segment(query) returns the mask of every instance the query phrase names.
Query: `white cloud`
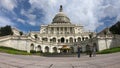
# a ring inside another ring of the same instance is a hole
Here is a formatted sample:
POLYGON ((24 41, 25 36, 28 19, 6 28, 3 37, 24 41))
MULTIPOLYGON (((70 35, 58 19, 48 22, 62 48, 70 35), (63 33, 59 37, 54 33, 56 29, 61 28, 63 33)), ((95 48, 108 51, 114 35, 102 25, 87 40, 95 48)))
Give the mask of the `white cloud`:
POLYGON ((30 25, 35 26, 36 24, 36 22, 34 21, 30 21, 29 23, 30 25))
POLYGON ((0 0, 0 7, 2 7, 6 9, 11 11, 17 6, 16 1, 17 0, 0 0))
POLYGON ((2 26, 9 25, 14 26, 14 23, 11 22, 11 20, 5 17, 0 16, 0 26, 2 26))
POLYGON ((18 18, 17 21, 22 23, 25 24, 25 20, 24 20, 20 18, 18 18))
POLYGON ((111 17, 109 18, 116 17, 118 18, 115 20, 120 20, 120 13, 119 15, 120 7, 120 0, 114 1, 116 0, 29 0, 29 1, 32 6, 32 8, 36 8, 41 9, 44 11, 45 17, 43 19, 45 24, 46 22, 47 24, 50 23, 55 15, 59 10, 59 5, 63 5, 64 12, 66 13, 71 20, 71 22, 72 22, 76 24, 81 24, 85 26, 85 28, 92 30, 95 30, 98 26, 103 25, 104 25, 103 22, 101 22, 99 21, 106 17, 111 17))
POLYGON ((36 18, 36 15, 34 14, 32 14, 32 10, 30 9, 29 11, 25 11, 23 8, 21 11, 21 14, 27 17, 28 18, 27 23, 33 26, 35 26, 37 22, 35 22, 36 18))

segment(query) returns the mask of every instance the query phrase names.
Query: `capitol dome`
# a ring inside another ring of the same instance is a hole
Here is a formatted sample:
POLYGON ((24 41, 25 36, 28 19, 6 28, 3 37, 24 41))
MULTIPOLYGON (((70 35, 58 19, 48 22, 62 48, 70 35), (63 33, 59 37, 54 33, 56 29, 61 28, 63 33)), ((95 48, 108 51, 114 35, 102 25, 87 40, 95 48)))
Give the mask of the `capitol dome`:
POLYGON ((62 4, 60 7, 59 13, 57 13, 53 19, 53 22, 51 23, 70 23, 70 19, 64 14, 65 13, 61 11, 64 10, 62 8, 62 4))

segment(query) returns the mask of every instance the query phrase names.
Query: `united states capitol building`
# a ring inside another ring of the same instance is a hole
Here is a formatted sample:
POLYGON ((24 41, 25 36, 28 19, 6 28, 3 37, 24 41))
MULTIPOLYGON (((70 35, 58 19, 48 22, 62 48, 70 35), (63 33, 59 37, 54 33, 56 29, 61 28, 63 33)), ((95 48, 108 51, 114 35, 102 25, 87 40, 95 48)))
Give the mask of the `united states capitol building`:
POLYGON ((43 52, 50 52, 48 51, 53 52, 65 52, 74 51, 74 42, 79 42, 84 40, 89 39, 89 32, 85 32, 82 25, 77 25, 72 23, 69 18, 63 11, 63 9, 61 5, 59 10, 60 11, 56 14, 51 23, 52 24, 45 25, 41 25, 40 32, 31 32, 31 37, 34 37, 35 33, 38 37, 38 42, 42 42, 42 45, 46 45, 47 46, 42 46, 43 48, 43 52))
POLYGON ((17 49, 22 50, 26 50, 24 51, 30 52, 30 50, 32 50, 46 52, 55 53, 53 52, 59 53, 63 53, 63 52, 67 53, 72 52, 77 52, 77 46, 80 45, 82 46, 82 51, 84 51, 86 50, 86 46, 89 44, 90 45, 96 45, 96 49, 99 50, 101 50, 106 49, 111 47, 109 46, 113 45, 109 43, 112 43, 110 42, 117 43, 110 40, 112 40, 112 36, 106 36, 108 37, 102 36, 95 36, 97 35, 93 32, 86 32, 83 27, 82 25, 78 25, 71 22, 69 18, 63 11, 63 7, 61 5, 59 11, 52 20, 51 24, 45 25, 41 25, 40 27, 40 31, 35 31, 37 32, 33 31, 29 32, 28 35, 26 35, 20 36, 19 31, 20 30, 14 29, 13 30, 14 35, 10 36, 0 37, 0 45, 3 46, 11 47, 17 49), (92 34, 94 35, 92 36, 97 38, 93 38, 92 42, 90 39, 90 34, 92 34), (107 45, 106 42, 106 37, 107 39, 107 45))

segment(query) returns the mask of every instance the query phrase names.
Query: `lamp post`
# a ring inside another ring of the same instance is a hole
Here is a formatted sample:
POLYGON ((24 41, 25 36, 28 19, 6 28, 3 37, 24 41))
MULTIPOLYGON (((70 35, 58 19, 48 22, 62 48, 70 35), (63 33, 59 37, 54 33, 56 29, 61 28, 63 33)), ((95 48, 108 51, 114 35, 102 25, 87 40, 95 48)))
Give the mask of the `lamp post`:
POLYGON ((90 33, 89 35, 91 43, 92 43, 93 35, 93 33, 90 33))
MULTIPOLYGON (((104 31, 105 39, 106 49, 108 49, 107 42, 107 31, 106 30, 104 31)), ((108 29, 108 28, 107 27, 107 29, 108 29)))

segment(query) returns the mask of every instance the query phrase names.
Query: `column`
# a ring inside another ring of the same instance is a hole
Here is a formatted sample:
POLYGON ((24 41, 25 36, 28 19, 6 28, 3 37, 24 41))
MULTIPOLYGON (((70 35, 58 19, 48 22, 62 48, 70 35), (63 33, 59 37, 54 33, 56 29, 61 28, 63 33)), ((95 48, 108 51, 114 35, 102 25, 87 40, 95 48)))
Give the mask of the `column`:
POLYGON ((59 35, 61 31, 60 28, 59 26, 59 28, 59 35))
POLYGON ((74 35, 74 27, 72 27, 72 32, 74 35))
POLYGON ((53 27, 53 34, 55 34, 55 27, 53 27))
POLYGON ((63 29, 62 33, 64 34, 65 30, 64 32, 64 27, 62 27, 63 29))
POLYGON ((69 27, 67 27, 67 35, 69 32, 69 27))

